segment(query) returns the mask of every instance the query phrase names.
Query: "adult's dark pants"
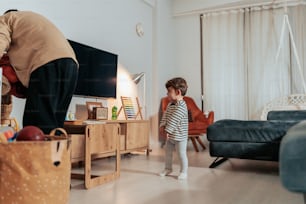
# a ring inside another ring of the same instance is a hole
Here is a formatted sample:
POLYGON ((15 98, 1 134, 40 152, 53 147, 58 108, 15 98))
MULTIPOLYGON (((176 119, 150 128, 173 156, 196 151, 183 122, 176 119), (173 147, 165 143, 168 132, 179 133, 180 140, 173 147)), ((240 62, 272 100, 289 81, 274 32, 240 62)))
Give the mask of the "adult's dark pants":
POLYGON ((40 67, 31 73, 27 95, 23 119, 23 126, 33 125, 39 127, 46 135, 53 129, 59 127, 63 127, 66 114, 76 86, 78 71, 77 65, 71 58, 62 58, 50 62, 40 67))

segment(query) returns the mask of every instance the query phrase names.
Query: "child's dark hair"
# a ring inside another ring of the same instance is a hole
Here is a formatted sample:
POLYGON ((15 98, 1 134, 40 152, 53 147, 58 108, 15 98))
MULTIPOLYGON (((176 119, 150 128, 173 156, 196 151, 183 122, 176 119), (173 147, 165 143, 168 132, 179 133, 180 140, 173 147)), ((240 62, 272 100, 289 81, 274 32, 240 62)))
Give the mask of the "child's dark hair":
POLYGON ((5 10, 4 14, 11 12, 15 12, 19 10, 15 9, 10 9, 6 11, 5 10))
POLYGON ((167 81, 165 85, 167 89, 170 87, 174 88, 176 90, 180 90, 182 95, 182 96, 186 96, 185 95, 187 91, 187 87, 188 88, 186 80, 180 77, 176 77, 176 78, 171 79, 168 81, 167 81))

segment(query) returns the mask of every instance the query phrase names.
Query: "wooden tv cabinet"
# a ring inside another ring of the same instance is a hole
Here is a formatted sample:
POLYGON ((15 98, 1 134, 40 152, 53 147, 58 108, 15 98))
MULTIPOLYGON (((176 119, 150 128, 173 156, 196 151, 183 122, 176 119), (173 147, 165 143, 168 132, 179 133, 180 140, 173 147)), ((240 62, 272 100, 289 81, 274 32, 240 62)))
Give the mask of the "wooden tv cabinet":
MULTIPOLYGON (((119 128, 120 154, 130 153, 137 151, 146 151, 146 154, 149 155, 149 120, 102 120, 100 121, 87 121, 87 125, 83 122, 74 123, 73 121, 66 121, 64 127, 69 135, 71 136, 72 145, 71 160, 73 163, 81 161, 84 161, 85 155, 85 137, 87 133, 85 132, 86 126, 94 127, 96 123, 97 124, 104 124, 106 128, 112 124, 118 124, 119 128)), ((100 158, 99 153, 93 157, 96 158, 100 158)), ((103 132, 95 132, 95 134, 103 134, 103 132)), ((110 153, 109 156, 113 156, 113 153, 110 153)), ((104 153, 102 157, 106 157, 104 153)), ((106 144, 108 141, 105 141, 106 144)))
POLYGON ((119 125, 114 123, 115 124, 99 124, 77 125, 68 125, 65 127, 67 131, 71 136, 71 146, 72 144, 71 153, 72 160, 80 161, 84 161, 84 173, 71 173, 71 178, 80 179, 84 180, 86 189, 117 179, 120 175, 120 152, 119 129, 120 129, 119 125), (116 155, 116 162, 115 169, 109 173, 98 175, 97 174, 93 175, 91 162, 98 154, 100 158, 101 157, 106 157, 109 155, 116 155))

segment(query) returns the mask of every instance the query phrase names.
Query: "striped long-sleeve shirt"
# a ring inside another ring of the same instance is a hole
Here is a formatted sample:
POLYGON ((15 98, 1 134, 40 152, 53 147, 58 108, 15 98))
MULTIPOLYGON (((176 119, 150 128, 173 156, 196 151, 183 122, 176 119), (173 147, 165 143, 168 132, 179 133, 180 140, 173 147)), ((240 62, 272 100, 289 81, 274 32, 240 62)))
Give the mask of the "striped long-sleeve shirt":
POLYGON ((165 131, 169 134, 169 138, 174 140, 177 141, 182 141, 187 139, 188 137, 188 113, 187 106, 184 100, 180 100, 175 103, 169 103, 166 110, 163 115, 162 119, 160 123, 160 127, 165 127, 165 131))

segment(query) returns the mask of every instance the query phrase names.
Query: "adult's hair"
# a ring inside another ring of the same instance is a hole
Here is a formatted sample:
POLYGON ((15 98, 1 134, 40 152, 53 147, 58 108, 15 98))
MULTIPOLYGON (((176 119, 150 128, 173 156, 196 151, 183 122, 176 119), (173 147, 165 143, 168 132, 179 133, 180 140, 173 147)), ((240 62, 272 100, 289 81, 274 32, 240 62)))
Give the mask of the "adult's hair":
POLYGON ((165 85, 167 89, 170 87, 174 88, 176 90, 180 90, 182 95, 182 96, 186 96, 185 95, 187 91, 187 87, 188 88, 186 80, 180 77, 176 77, 176 78, 171 79, 168 81, 167 81, 165 85))
POLYGON ((19 10, 15 9, 10 9, 6 11, 5 10, 4 14, 11 12, 15 12, 19 10))

